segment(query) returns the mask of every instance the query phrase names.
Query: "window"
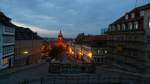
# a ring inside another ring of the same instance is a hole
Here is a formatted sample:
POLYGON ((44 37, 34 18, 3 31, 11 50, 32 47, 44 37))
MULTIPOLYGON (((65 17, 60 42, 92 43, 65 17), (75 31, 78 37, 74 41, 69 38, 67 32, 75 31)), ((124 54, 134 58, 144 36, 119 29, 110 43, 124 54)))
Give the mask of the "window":
POLYGON ((148 57, 150 61, 150 52, 148 52, 148 57))
POLYGON ((122 28, 124 32, 125 29, 125 24, 122 24, 122 28))
POLYGON ((150 30, 150 17, 148 20, 148 27, 150 30))
POLYGON ((112 31, 115 31, 115 26, 113 24, 112 29, 112 31))
POLYGON ((15 40, 14 36, 4 36, 3 39, 3 43, 14 43, 15 41, 15 40))
POLYGON ((150 35, 148 35, 147 38, 147 43, 150 44, 150 35))
POLYGON ((147 43, 150 44, 150 39, 149 40, 148 38, 147 43))
POLYGON ((134 22, 134 29, 138 29, 138 22, 134 22))
POLYGON ((113 30, 112 29, 112 28, 113 27, 109 26, 109 31, 113 30))
POLYGON ((144 11, 141 11, 140 14, 140 16, 144 16, 144 11))
POLYGON ((3 55, 10 54, 8 53, 13 53, 14 51, 14 46, 7 46, 9 47, 4 47, 3 50, 3 55))
POLYGON ((97 63, 99 63, 100 62, 100 58, 97 58, 97 63))
POLYGON ((105 54, 109 53, 107 52, 109 51, 105 50, 105 54))
POLYGON ((118 23, 117 28, 119 32, 120 30, 120 25, 118 23))
POLYGON ((5 65, 9 63, 9 58, 4 58, 3 61, 4 66, 5 65))
POLYGON ((5 32, 11 33, 15 33, 15 29, 14 28, 6 27, 5 28, 5 32))
POLYGON ((130 30, 132 30, 132 24, 131 21, 128 25, 130 30))
POLYGON ((131 18, 135 18, 135 13, 132 13, 131 16, 131 18))
POLYGON ((98 50, 98 56, 100 54, 100 50, 98 50))
POLYGON ((126 15, 125 17, 126 21, 128 19, 128 15, 126 15))

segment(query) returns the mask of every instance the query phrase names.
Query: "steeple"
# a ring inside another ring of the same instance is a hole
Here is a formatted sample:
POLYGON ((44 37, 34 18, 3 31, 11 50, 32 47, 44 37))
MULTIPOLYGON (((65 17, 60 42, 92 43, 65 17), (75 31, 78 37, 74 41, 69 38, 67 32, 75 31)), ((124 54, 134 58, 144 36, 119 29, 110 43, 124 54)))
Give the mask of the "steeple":
POLYGON ((60 31, 58 35, 58 37, 63 37, 61 30, 60 31))
POLYGON ((60 32, 58 34, 57 42, 57 46, 62 47, 64 43, 64 40, 63 35, 61 29, 60 32))

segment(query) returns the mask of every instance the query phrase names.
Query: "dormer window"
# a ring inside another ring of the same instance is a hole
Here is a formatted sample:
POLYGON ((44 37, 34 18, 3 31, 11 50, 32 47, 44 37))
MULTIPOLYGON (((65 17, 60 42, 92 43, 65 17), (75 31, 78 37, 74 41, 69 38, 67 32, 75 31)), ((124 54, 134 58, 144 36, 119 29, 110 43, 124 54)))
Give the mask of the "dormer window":
POLYGON ((141 11, 140 14, 140 16, 144 16, 144 11, 141 11))
POLYGON ((131 18, 135 18, 135 13, 132 13, 131 16, 131 18))
POLYGON ((126 14, 125 19, 128 20, 128 15, 127 16, 126 14))

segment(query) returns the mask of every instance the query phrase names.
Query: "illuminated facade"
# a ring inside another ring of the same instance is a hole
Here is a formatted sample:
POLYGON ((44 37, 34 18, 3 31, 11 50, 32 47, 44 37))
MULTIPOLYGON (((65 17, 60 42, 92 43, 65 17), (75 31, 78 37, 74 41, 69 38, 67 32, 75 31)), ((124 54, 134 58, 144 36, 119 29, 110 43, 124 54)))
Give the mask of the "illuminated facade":
POLYGON ((77 56, 80 60, 81 58, 83 62, 88 63, 93 63, 98 65, 101 64, 106 64, 108 60, 108 54, 107 56, 108 52, 108 48, 109 49, 106 45, 107 39, 107 35, 89 35, 79 34, 76 39, 76 44, 74 44, 74 49, 75 47, 74 51, 76 55, 77 52, 76 58, 77 56))
POLYGON ((63 35, 61 31, 61 29, 58 35, 57 42, 57 46, 59 47, 63 47, 64 45, 64 41, 65 43, 63 35))

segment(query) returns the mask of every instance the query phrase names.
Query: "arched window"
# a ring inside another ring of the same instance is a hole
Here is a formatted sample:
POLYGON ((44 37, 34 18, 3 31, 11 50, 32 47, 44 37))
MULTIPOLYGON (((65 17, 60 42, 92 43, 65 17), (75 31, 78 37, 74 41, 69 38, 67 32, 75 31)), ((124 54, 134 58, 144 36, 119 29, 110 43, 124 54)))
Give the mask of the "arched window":
POLYGON ((131 16, 131 18, 135 18, 135 13, 132 13, 131 16))
POLYGON ((125 19, 128 20, 128 15, 127 16, 126 14, 125 19))
POLYGON ((134 22, 134 29, 138 29, 138 22, 134 22))

